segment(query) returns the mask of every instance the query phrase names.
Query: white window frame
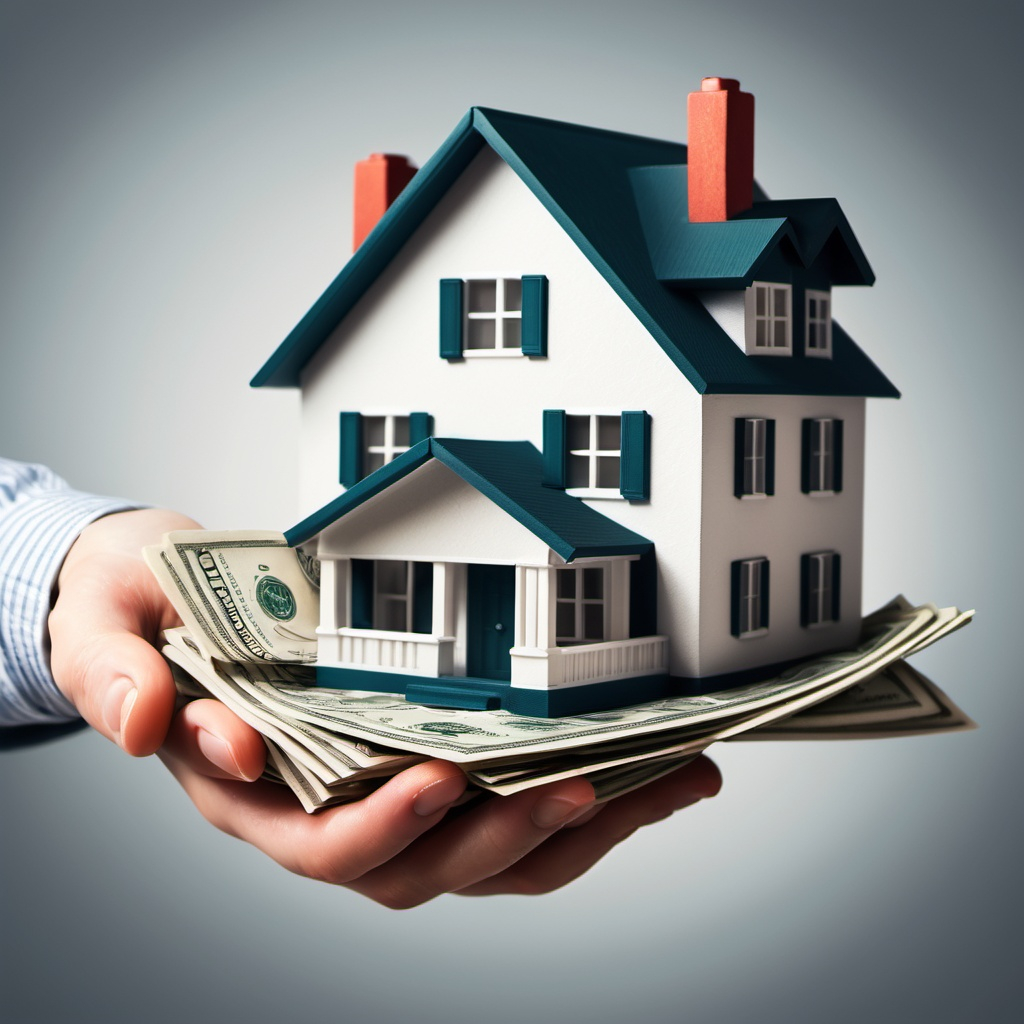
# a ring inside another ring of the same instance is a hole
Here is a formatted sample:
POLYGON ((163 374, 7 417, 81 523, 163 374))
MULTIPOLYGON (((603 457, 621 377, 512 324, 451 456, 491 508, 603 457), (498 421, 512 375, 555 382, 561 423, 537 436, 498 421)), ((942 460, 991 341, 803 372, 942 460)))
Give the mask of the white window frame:
POLYGON ((395 443, 397 421, 406 420, 407 437, 411 429, 411 416, 407 413, 363 413, 363 472, 364 477, 374 470, 369 469, 371 455, 383 455, 383 466, 408 450, 410 446, 395 443), (368 420, 383 420, 384 432, 383 444, 370 444, 366 442, 368 420))
POLYGON ((464 335, 462 355, 468 358, 484 358, 522 356, 522 278, 514 277, 478 277, 465 280, 464 295, 464 335), (493 284, 495 288, 495 309, 491 311, 470 311, 470 297, 474 284, 493 284), (469 343, 471 324, 480 321, 490 321, 494 323, 495 342, 493 347, 471 347, 469 343), (519 309, 507 309, 507 286, 511 281, 519 287, 519 309), (514 343, 508 343, 512 335, 507 326, 514 322, 519 325, 518 338, 514 343))
POLYGON ((808 584, 807 604, 808 616, 807 624, 809 628, 817 628, 831 625, 836 622, 832 615, 834 588, 834 570, 836 553, 832 551, 811 553, 809 556, 812 567, 808 584))
POLYGON ((609 589, 611 582, 608 564, 585 563, 578 566, 568 566, 554 568, 555 644, 560 647, 606 642, 610 635, 610 598, 609 589), (585 633, 585 609, 589 606, 598 606, 602 609, 601 622, 601 638, 586 638, 585 633), (574 628, 572 636, 560 635, 558 631, 558 607, 572 604, 574 611, 574 628), (601 598, 584 597, 583 575, 587 570, 599 572, 601 576, 601 598), (575 576, 575 595, 570 598, 559 596, 559 582, 563 574, 571 574, 575 576))
POLYGON ((745 325, 746 351, 748 355, 792 356, 792 328, 793 322, 792 285, 783 283, 755 281, 746 289, 745 304, 745 325), (786 312, 782 314, 776 312, 776 300, 779 295, 785 295, 786 312), (778 325, 783 325, 785 345, 774 344, 778 325), (765 296, 764 313, 758 313, 758 295, 765 296), (759 344, 759 326, 763 328, 763 343, 759 344))
POLYGON ((764 557, 741 560, 740 581, 739 593, 736 598, 739 604, 739 639, 745 639, 767 634, 768 629, 760 625, 762 619, 763 583, 764 577, 763 568, 769 561, 764 557))
POLYGON ((744 417, 743 481, 743 491, 742 498, 760 498, 767 497, 767 419, 763 417, 744 417), (748 474, 748 467, 751 484, 751 489, 747 490, 748 474), (761 474, 758 482, 758 470, 761 474))
POLYGON ((567 478, 571 480, 571 458, 587 459, 588 483, 584 486, 568 486, 565 491, 574 497, 593 498, 621 498, 621 491, 617 483, 615 487, 598 487, 598 475, 599 460, 616 458, 618 466, 617 480, 621 478, 621 441, 622 419, 621 412, 571 412, 567 410, 565 414, 566 418, 565 431, 566 436, 567 478), (601 418, 615 418, 619 425, 619 447, 615 449, 599 449, 599 422, 601 418), (569 420, 589 418, 589 439, 587 448, 568 448, 572 431, 569 420))
POLYGON ((409 633, 413 632, 413 602, 414 564, 410 561, 390 559, 374 560, 373 597, 373 629, 409 633), (405 566, 405 585, 404 592, 386 592, 381 589, 380 580, 380 566, 385 563, 401 564, 405 566), (386 603, 404 605, 404 629, 398 630, 381 625, 385 620, 383 609, 386 603))
POLYGON ((823 495, 834 494, 835 478, 835 418, 812 418, 813 429, 807 456, 809 463, 808 469, 809 493, 823 495))
POLYGON ((832 359, 832 325, 830 292, 826 291, 807 289, 805 295, 805 354, 810 357, 832 359), (815 327, 819 329, 819 345, 812 347, 812 331, 815 327), (819 303, 819 311, 816 316, 812 316, 812 301, 819 303), (822 303, 824 307, 824 313, 820 312, 822 303))

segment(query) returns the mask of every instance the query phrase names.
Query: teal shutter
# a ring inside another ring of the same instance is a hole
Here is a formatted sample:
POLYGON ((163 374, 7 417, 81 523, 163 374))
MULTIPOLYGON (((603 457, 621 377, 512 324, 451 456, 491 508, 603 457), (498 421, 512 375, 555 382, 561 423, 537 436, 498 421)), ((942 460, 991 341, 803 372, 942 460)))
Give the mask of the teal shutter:
POLYGON ((411 446, 430 437, 433 433, 433 418, 429 413, 421 412, 412 412, 409 417, 409 444, 411 446))
POLYGON ((621 414, 620 491, 623 497, 632 500, 648 500, 650 496, 650 444, 651 416, 645 411, 628 411, 621 414))
POLYGON ((812 559, 810 554, 802 554, 800 558, 800 625, 807 628, 810 624, 810 596, 812 585, 812 559))
POLYGON ((536 357, 547 357, 547 310, 548 280, 544 275, 527 275, 522 277, 522 310, 521 341, 523 354, 536 357))
POLYGON ((368 629, 373 628, 374 564, 372 560, 360 559, 351 559, 351 623, 354 628, 368 629))
POLYGON ((548 487, 564 489, 567 483, 566 418, 564 410, 543 410, 543 484, 548 487))
POLYGON ((776 421, 772 419, 766 419, 766 428, 765 469, 765 491, 767 495, 775 495, 775 451, 776 421))
POLYGON ((841 567, 841 558, 839 552, 832 555, 832 619, 837 623, 840 619, 841 603, 840 605, 841 577, 840 573, 841 567))
POLYGON ((731 635, 738 638, 741 634, 741 600, 742 578, 742 560, 731 561, 730 570, 731 581, 730 590, 730 615, 731 623, 730 627, 731 635))
POLYGON ((801 435, 802 439, 801 450, 801 489, 804 494, 809 494, 811 490, 811 483, 812 475, 811 466, 813 442, 814 419, 803 419, 801 425, 801 435))
POLYGON ((734 422, 734 496, 741 499, 745 493, 744 481, 745 471, 746 431, 747 420, 743 418, 736 418, 734 422))
POLYGON ((837 493, 841 492, 843 487, 843 421, 836 418, 833 422, 833 491, 837 493))
POLYGON ((630 589, 629 593, 630 609, 630 637, 643 637, 657 634, 657 568, 654 549, 644 553, 637 559, 630 562, 630 589))
POLYGON ((463 351, 463 281, 459 279, 441 279, 440 284, 440 357, 447 359, 457 359, 462 357, 463 351))
POLYGON ((770 564, 767 558, 761 562, 760 582, 761 594, 761 628, 767 629, 769 625, 770 574, 770 564))
POLYGON ((413 632, 427 634, 432 633, 433 627, 432 617, 433 613, 433 563, 427 562, 416 562, 411 565, 414 574, 413 579, 413 595, 412 626, 413 632))
POLYGON ((362 437, 362 416, 356 412, 342 412, 340 416, 339 433, 340 442, 339 455, 339 482, 346 488, 351 486, 363 478, 362 437))

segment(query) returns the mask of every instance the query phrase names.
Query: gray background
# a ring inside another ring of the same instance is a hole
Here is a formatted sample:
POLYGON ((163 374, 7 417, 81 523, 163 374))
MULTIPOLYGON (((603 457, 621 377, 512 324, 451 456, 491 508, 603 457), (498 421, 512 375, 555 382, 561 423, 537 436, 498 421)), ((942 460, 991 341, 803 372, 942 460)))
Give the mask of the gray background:
POLYGON ((80 487, 184 509, 211 526, 288 527, 304 513, 295 500, 296 394, 248 391, 247 380, 331 278, 349 251, 351 164, 373 151, 400 151, 422 163, 473 103, 669 138, 685 137, 685 96, 706 73, 738 77, 758 98, 757 176, 771 196, 838 196, 879 277, 875 288, 836 294, 836 315, 905 393, 869 407, 865 603, 870 608, 896 594, 980 609, 975 625, 915 660, 982 725, 974 734, 843 744, 735 745, 715 751, 726 780, 721 797, 641 833, 570 888, 541 899, 442 900, 403 915, 291 875, 203 823, 155 759, 133 763, 94 734, 0 757, 2 1018, 17 1021, 347 1020, 492 1021, 990 1021, 1014 1019, 1009 969, 1020 962, 1021 675, 1015 642, 1020 620, 1021 376, 1019 14, 1009 3, 658 2, 471 3, 259 3, 38 0, 0 5, 0 452, 49 463, 80 487))

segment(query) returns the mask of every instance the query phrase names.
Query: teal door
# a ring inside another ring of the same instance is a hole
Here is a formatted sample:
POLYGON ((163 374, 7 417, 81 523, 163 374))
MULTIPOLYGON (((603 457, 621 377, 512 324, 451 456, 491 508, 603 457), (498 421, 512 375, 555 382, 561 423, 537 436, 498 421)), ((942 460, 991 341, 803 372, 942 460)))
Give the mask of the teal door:
POLYGON ((515 568, 511 566, 469 564, 468 568, 467 653, 467 676, 504 680, 511 678, 510 649, 514 641, 515 581, 515 568))

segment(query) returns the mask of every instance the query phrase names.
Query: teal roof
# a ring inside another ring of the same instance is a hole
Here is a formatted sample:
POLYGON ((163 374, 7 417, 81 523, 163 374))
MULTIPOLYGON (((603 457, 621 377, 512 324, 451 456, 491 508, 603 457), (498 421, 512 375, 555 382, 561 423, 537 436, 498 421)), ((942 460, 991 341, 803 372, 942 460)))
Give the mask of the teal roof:
POLYGON ((417 444, 352 487, 284 534, 289 544, 295 546, 309 540, 338 519, 432 459, 436 459, 500 507, 568 562, 577 558, 644 553, 653 548, 652 542, 601 514, 563 491, 542 485, 543 461, 540 453, 530 442, 429 438, 417 444))
POLYGON ((833 331, 833 359, 747 357, 685 286, 735 287, 748 282, 766 256, 784 246, 802 262, 828 249, 835 283, 870 283, 874 278, 835 200, 767 202, 757 190, 755 208, 724 223, 689 225, 674 239, 657 224, 660 209, 679 230, 685 217, 685 188, 670 198, 666 184, 685 175, 685 145, 482 108, 473 108, 405 189, 343 269, 252 380, 253 386, 298 386, 302 369, 484 145, 490 146, 523 180, 698 392, 845 395, 898 397, 897 389, 837 324, 833 331))

